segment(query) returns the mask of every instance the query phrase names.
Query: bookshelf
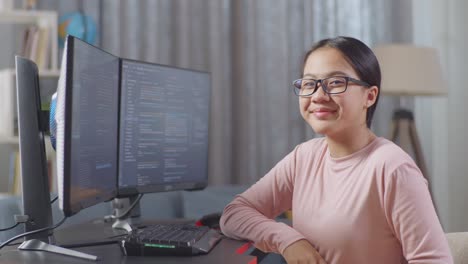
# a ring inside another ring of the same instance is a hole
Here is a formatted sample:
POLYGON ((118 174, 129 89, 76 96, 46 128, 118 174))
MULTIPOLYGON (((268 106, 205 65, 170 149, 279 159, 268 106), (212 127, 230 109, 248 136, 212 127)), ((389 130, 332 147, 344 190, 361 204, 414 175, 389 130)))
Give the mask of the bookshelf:
POLYGON ((49 40, 46 44, 47 48, 45 49, 48 54, 48 59, 49 65, 45 68, 51 71, 58 71, 58 44, 57 40, 58 34, 58 14, 54 11, 23 10, 5 10, 0 12, 0 23, 3 24, 12 24, 10 25, 20 24, 36 26, 40 29, 45 30, 47 36, 49 40))
MULTIPOLYGON (((22 32, 23 36, 22 49, 20 53, 26 52, 26 48, 30 48, 30 54, 20 54, 33 60, 38 64, 40 80, 41 89, 55 89, 59 73, 57 55, 58 57, 58 17, 57 12, 53 11, 35 10, 13 10, 0 10, 0 24, 19 25, 17 24, 25 25, 26 29, 22 32), (28 31, 33 28, 37 29, 34 33, 28 31), (31 46, 27 46, 27 42, 33 42, 31 46), (41 85, 46 81, 47 85, 41 85)), ((10 68, 0 69, 0 121, 3 125, 0 129, 0 143, 6 141, 12 142, 17 135, 16 85, 15 80, 16 79, 14 65, 10 68)), ((50 97, 54 91, 44 91, 44 94, 50 93, 50 97)), ((10 55, 15 57, 15 54, 10 55)))
MULTIPOLYGON (((20 38, 22 47, 17 47, 16 54, 7 54, 13 57, 17 54, 32 59, 38 65, 39 71, 39 84, 41 88, 41 97, 43 105, 50 102, 50 97, 55 91, 57 85, 57 81, 60 73, 58 65, 58 17, 57 12, 53 11, 35 10, 14 10, 0 10, 0 24, 12 25, 13 27, 26 28, 21 33, 15 32, 13 36, 5 37, 5 39, 20 38), (34 29, 33 34, 27 30, 34 29), (27 39, 32 43, 27 43, 27 39), (24 52, 29 50, 29 54, 24 52), (25 44, 32 44, 28 46, 25 44)), ((2 125, 0 128, 0 186, 11 186, 12 182, 12 176, 17 168, 17 164, 14 161, 18 151, 18 128, 16 94, 16 74, 14 64, 7 68, 0 69, 0 121, 2 125)), ((46 137, 46 147, 49 160, 54 160, 55 153, 51 150, 50 143, 46 137)), ((17 190, 1 188, 0 192, 7 191, 17 193, 17 190)), ((55 167, 51 166, 52 174, 55 174, 55 167)), ((14 178, 18 178, 17 174, 14 178)))
MULTIPOLYGON (((11 68, 0 70, 0 121, 2 124, 0 131, 0 143, 5 140, 10 141, 17 139, 18 133, 17 116, 16 93, 16 74, 15 69, 11 68)), ((52 95, 55 91, 59 75, 59 71, 44 70, 39 72, 40 79, 39 84, 41 88, 41 100, 43 104, 47 106, 52 95)))

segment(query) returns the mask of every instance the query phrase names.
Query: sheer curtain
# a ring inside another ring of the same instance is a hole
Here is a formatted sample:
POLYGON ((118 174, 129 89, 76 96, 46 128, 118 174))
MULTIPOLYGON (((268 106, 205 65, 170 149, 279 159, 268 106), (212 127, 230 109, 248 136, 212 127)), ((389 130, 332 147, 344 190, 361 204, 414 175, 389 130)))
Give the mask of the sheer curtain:
POLYGON ((466 204, 468 197, 467 189, 468 185, 468 159, 468 141, 466 137, 468 126, 467 105, 468 91, 466 83, 468 55, 465 44, 468 40, 468 34, 466 27, 468 20, 465 13, 468 7, 468 2, 462 0, 446 1, 429 0, 431 1, 413 0, 413 6, 415 30, 415 42, 421 45, 436 47, 440 55, 447 86, 449 92, 447 96, 435 98, 416 98, 415 103, 415 111, 418 129, 421 133, 420 137, 423 141, 424 151, 433 174, 433 182, 434 198, 439 211, 439 216, 446 231, 451 232, 468 231, 468 212, 466 204))
MULTIPOLYGON (((411 37, 411 4, 403 0, 392 1, 380 0, 192 0, 144 0, 136 1, 112 0, 78 2, 100 22, 100 46, 111 53, 129 58, 212 72, 212 87, 209 176, 212 184, 237 183, 249 184, 261 177, 296 145, 315 136, 311 129, 302 119, 298 110, 298 100, 292 92, 291 81, 299 76, 303 54, 315 42, 322 38, 343 35, 356 37, 371 45, 382 42, 408 41, 411 37)), ((397 105, 398 99, 382 97, 375 116, 373 128, 378 135, 387 135, 392 111, 397 105)), ((43 7, 51 6, 64 12, 75 7, 64 3, 69 1, 47 0, 43 7)))

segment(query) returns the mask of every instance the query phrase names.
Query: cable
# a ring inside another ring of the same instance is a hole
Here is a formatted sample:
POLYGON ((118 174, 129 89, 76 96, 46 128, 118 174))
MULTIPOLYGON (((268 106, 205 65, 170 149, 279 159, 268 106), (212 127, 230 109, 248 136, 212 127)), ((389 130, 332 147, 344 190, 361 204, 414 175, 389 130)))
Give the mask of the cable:
MULTIPOLYGON (((0 231, 1 232, 10 230, 18 226, 18 225, 26 222, 28 218, 24 218, 24 220, 20 221, 16 218, 18 216, 15 216, 15 222, 16 222, 13 226, 6 228, 1 228, 0 231)), ((53 204, 58 198, 58 196, 57 196, 53 199, 52 199, 50 203, 53 204)))
POLYGON ((0 231, 5 231, 10 230, 14 228, 20 224, 22 223, 26 223, 29 219, 30 218, 26 215, 14 215, 14 219, 15 223, 14 225, 8 228, 2 229, 0 229, 0 231))
POLYGON ((8 228, 0 229, 0 232, 7 231, 12 229, 16 227, 21 223, 18 222, 12 226, 8 228))
POLYGON ((19 242, 15 243, 10 243, 9 246, 15 246, 20 245, 24 242, 19 242))
POLYGON ((56 224, 52 226, 47 227, 40 229, 28 232, 23 233, 13 237, 9 239, 0 245, 0 250, 4 247, 8 245, 10 243, 18 239, 26 236, 35 234, 40 233, 46 231, 52 230, 58 227, 62 224, 64 223, 67 218, 67 217, 64 216, 64 217, 61 221, 56 224))
POLYGON ((58 198, 58 196, 57 196, 53 199, 52 199, 50 203, 53 204, 58 198))
POLYGON ((143 196, 145 194, 140 194, 136 200, 135 198, 135 200, 126 211, 119 216, 112 216, 114 215, 110 216, 115 219, 122 219, 128 216, 128 215, 132 210, 139 202, 143 196))
POLYGON ((143 196, 143 194, 140 194, 138 197, 130 206, 124 213, 119 216, 115 216, 116 219, 122 219, 128 216, 128 215, 132 210, 139 202, 143 196))

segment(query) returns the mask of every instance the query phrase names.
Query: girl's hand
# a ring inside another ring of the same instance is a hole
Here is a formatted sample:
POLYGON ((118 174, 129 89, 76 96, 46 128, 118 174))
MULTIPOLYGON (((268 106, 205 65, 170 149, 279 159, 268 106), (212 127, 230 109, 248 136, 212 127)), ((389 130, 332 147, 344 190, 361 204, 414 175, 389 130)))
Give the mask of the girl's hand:
POLYGON ((302 239, 297 241, 290 245, 284 250, 283 255, 288 264, 327 264, 323 259, 315 248, 306 240, 302 239))

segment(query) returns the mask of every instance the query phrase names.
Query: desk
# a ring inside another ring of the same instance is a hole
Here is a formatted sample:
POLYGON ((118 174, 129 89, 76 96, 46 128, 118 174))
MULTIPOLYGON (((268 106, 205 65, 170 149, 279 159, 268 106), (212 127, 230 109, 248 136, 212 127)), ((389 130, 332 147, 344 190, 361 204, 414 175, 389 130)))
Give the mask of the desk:
POLYGON ((81 252, 97 255, 100 260, 96 262, 45 252, 21 251, 16 250, 16 247, 10 247, 1 251, 0 259, 0 263, 7 264, 13 264, 17 263, 26 264, 88 264, 92 263, 103 264, 122 264, 126 263, 131 264, 154 264, 161 263, 165 264, 182 263, 204 264, 209 263, 237 264, 242 263, 257 263, 249 261, 254 261, 255 257, 246 255, 240 255, 235 252, 238 247, 242 246, 242 242, 229 239, 223 239, 209 254, 190 257, 143 257, 123 256, 119 246, 116 244, 76 248, 81 252))
MULTIPOLYGON (((210 254, 190 257, 142 257, 124 256, 117 244, 112 244, 74 248, 76 250, 86 253, 98 256, 100 260, 96 262, 45 252, 21 251, 17 250, 17 246, 10 246, 0 251, 0 263, 5 264, 13 264, 17 263, 26 264, 61 264, 65 263, 70 264, 88 264, 92 263, 103 264, 122 264, 126 263, 131 264, 153 264, 162 263, 166 264, 179 263, 191 263, 198 264, 215 263, 232 264, 246 263, 244 264, 256 263, 255 257, 236 253, 237 249, 243 246, 246 242, 229 239, 222 239, 212 250, 210 254)), ((70 244, 83 242, 83 238, 87 235, 93 234, 92 240, 100 237, 104 234, 106 237, 113 232, 109 228, 109 224, 101 222, 88 223, 57 230, 55 234, 58 244, 70 244)))

